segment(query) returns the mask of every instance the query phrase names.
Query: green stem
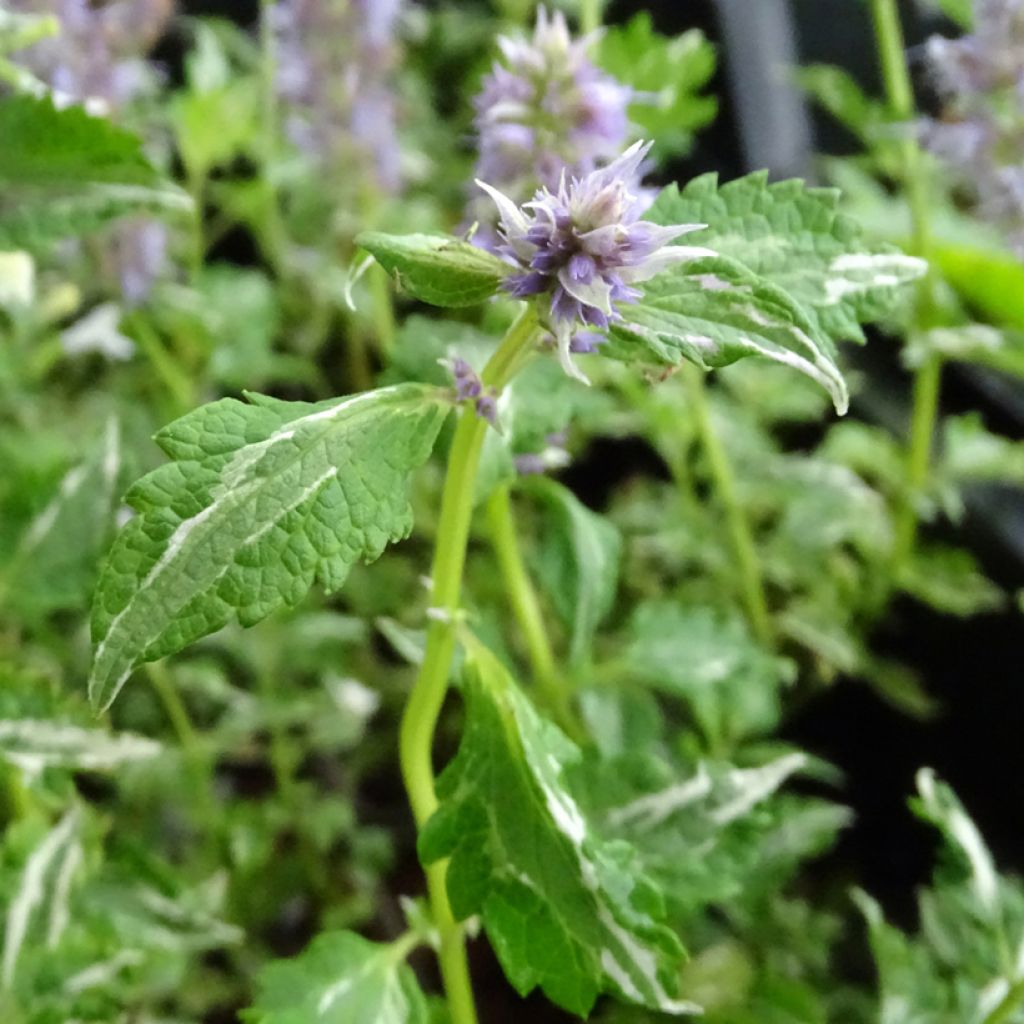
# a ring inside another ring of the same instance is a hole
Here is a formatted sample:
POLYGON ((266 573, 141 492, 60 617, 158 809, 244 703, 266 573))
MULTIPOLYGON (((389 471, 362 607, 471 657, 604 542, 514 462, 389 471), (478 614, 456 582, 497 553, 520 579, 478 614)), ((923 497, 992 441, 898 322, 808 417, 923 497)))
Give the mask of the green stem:
POLYGON ((911 423, 906 468, 906 488, 898 511, 893 562, 893 576, 905 567, 915 548, 918 529, 918 499, 929 477, 934 433, 938 417, 941 388, 942 358, 933 353, 919 368, 914 377, 911 423))
POLYGON ((193 207, 190 225, 188 264, 189 279, 193 287, 197 284, 205 263, 206 251, 205 222, 205 202, 206 176, 193 173, 188 176, 188 190, 192 199, 193 207))
POLYGON ((686 367, 690 398, 698 435, 705 453, 717 496, 724 510, 731 543, 739 572, 743 602, 751 626, 758 641, 769 647, 774 646, 773 630, 766 599, 761 568, 749 523, 738 497, 734 468, 714 428, 702 370, 686 367))
POLYGON ((1024 1004, 1024 979, 1014 984, 1000 1002, 984 1019, 983 1024, 1004 1024, 1010 1020, 1014 1012, 1024 1004))
MULTIPOLYGON (((432 757, 433 738, 448 687, 449 671, 456 644, 455 629, 474 501, 476 475, 488 424, 468 408, 460 417, 452 443, 442 499, 432 571, 433 604, 437 614, 429 625, 424 661, 404 712, 400 733, 400 759, 402 772, 417 826, 422 827, 437 808, 432 757)), ((440 862, 426 868, 429 895, 434 918, 440 934, 440 964, 453 1024, 477 1024, 462 930, 451 911, 446 892, 446 863, 440 862)), ((486 387, 502 388, 532 350, 537 334, 536 316, 531 306, 515 322, 481 376, 486 387)))
POLYGON ((495 489, 487 504, 487 518, 491 542, 502 574, 505 590, 511 601, 512 609, 524 638, 536 686, 564 730, 576 738, 580 733, 570 699, 559 673, 545 626, 539 599, 525 566, 519 546, 513 517, 509 486, 505 484, 495 489))
POLYGON ((163 660, 146 664, 146 670, 154 690, 160 700, 181 747, 196 792, 198 813, 207 842, 213 844, 216 840, 219 818, 212 794, 212 775, 208 758, 183 702, 163 660))
MULTIPOLYGON (((938 416, 942 362, 934 355, 918 369, 914 382, 910 434, 906 459, 907 487, 897 510, 896 543, 891 568, 893 578, 897 577, 913 553, 918 530, 918 498, 930 472, 932 441, 938 416)), ((904 38, 896 0, 871 0, 875 34, 887 100, 894 122, 910 123, 917 115, 904 38)), ((919 146, 908 137, 902 144, 903 185, 911 216, 911 250, 917 256, 928 260, 931 247, 928 170, 919 146)), ((935 311, 934 281, 930 274, 921 283, 918 294, 916 318, 918 328, 928 327, 935 311)))
POLYGON ((602 5, 601 0, 580 0, 580 22, 581 32, 585 35, 599 30, 602 23, 602 5))
POLYGON ((308 829, 304 827, 303 816, 305 809, 295 778, 295 760, 290 751, 287 731, 282 725, 274 711, 274 675, 276 670, 260 671, 258 680, 261 696, 268 713, 269 760, 276 787, 290 817, 295 833, 299 859, 311 885, 318 894, 327 892, 328 882, 323 865, 311 840, 308 829))
POLYGON ((269 261, 279 277, 284 272, 285 234, 274 176, 277 155, 278 121, 276 82, 277 56, 272 21, 275 0, 260 0, 260 60, 262 168, 262 182, 264 191, 263 224, 264 241, 269 261))

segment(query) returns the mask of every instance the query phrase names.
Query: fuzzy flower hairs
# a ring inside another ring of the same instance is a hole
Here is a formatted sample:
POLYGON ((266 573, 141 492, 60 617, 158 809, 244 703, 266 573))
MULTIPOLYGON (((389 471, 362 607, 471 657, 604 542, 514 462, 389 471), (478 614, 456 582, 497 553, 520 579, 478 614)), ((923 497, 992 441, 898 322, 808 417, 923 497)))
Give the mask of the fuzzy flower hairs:
POLYGON ((617 304, 636 302, 641 294, 634 286, 679 263, 713 253, 706 248, 670 244, 681 235, 705 227, 699 224, 661 226, 639 219, 647 201, 637 196, 638 171, 650 148, 650 143, 636 143, 611 164, 577 178, 563 175, 555 192, 543 187, 522 207, 489 183, 478 179, 477 184, 491 196, 498 208, 499 218, 497 253, 518 269, 506 279, 505 288, 518 298, 537 300, 540 320, 555 336, 560 363, 568 375, 588 382, 571 358, 573 352, 591 352, 604 339, 599 333, 617 317, 617 304))

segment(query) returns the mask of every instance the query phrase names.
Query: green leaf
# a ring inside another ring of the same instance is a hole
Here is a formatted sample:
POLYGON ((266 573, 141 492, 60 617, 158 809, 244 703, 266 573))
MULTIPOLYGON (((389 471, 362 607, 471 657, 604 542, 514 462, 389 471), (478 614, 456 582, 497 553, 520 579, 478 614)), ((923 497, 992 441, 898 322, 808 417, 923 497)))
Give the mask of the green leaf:
POLYGON ((228 398, 200 408, 162 430, 155 439, 173 460, 137 482, 125 499, 139 514, 124 528, 107 559, 95 599, 92 627, 96 649, 89 696, 98 707, 108 707, 137 664, 163 657, 222 627, 234 616, 249 626, 282 605, 296 605, 316 578, 330 591, 339 588, 353 563, 376 559, 388 543, 407 537, 413 521, 406 491, 409 474, 427 459, 449 407, 442 393, 424 386, 404 385, 313 405, 250 395, 248 404, 228 398))
POLYGON ((595 821, 600 821, 604 836, 628 839, 638 852, 643 869, 659 884, 675 918, 685 923, 714 904, 736 908, 766 892, 776 891, 804 859, 828 847, 850 819, 848 810, 829 803, 780 795, 779 790, 795 774, 808 768, 808 758, 800 752, 789 752, 753 767, 741 768, 715 761, 682 767, 639 747, 613 759, 590 758, 576 773, 595 821))
POLYGON ((0 719, 0 759, 18 767, 31 777, 49 765, 91 771, 109 771, 129 762, 148 759, 158 755, 162 748, 158 743, 145 737, 125 732, 111 733, 98 729, 89 729, 48 719, 0 719))
POLYGON ((82 849, 79 841, 80 813, 73 806, 32 850, 25 863, 17 887, 6 906, 3 948, 0 963, 0 989, 10 989, 22 952, 30 947, 26 945, 32 935, 39 935, 50 946, 56 942, 68 921, 67 900, 70 877, 81 863, 82 849))
POLYGON ((332 932, 319 935, 302 954, 290 960, 273 962, 260 970, 257 980, 257 995, 253 1006, 242 1013, 249 1024, 421 1024, 429 1024, 430 1017, 427 1002, 410 968, 403 963, 406 950, 400 942, 388 945, 373 943, 351 932, 332 932))
POLYGON ((1024 486, 1024 443, 1006 438, 988 431, 979 412, 962 416, 947 418, 943 425, 943 450, 941 471, 957 482, 994 481, 1024 486))
POLYGON ((565 486, 545 478, 536 478, 524 483, 524 490, 545 502, 546 513, 537 568, 538 575, 560 616, 570 629, 570 663, 577 664, 587 657, 597 628, 614 604, 618 583, 622 546, 621 534, 610 521, 587 508, 565 486))
POLYGON ((58 110, 51 99, 23 95, 0 99, 0 248, 35 248, 63 236, 87 233, 123 214, 147 211, 177 213, 190 211, 191 201, 184 192, 163 179, 143 155, 140 139, 102 118, 90 116, 81 106, 58 110))
POLYGON ((709 607, 690 608, 670 601, 651 602, 638 605, 628 626, 629 643, 623 659, 629 673, 654 688, 687 701, 706 736, 714 743, 731 742, 750 734, 770 731, 778 722, 781 711, 780 691, 793 677, 793 663, 764 651, 753 639, 741 618, 709 607))
POLYGON ((422 234, 392 235, 375 232, 364 232, 356 237, 356 244, 371 254, 394 279, 398 285, 414 297, 435 306, 448 307, 463 307, 479 304, 496 294, 510 267, 488 252, 452 236, 422 234))
POLYGON ((1001 590, 983 574, 971 553, 964 549, 933 545, 919 548, 911 562, 902 573, 899 581, 901 588, 919 600, 942 612, 962 617, 967 617, 998 609, 1004 604, 1005 598, 1001 590))
POLYGON ((972 323, 959 326, 932 329, 911 334, 901 354, 907 367, 916 369, 934 356, 989 368, 1024 378, 1024 334, 1017 330, 1001 330, 987 324, 972 323))
POLYGON ((922 277, 927 264, 890 246, 866 244, 858 223, 839 211, 840 194, 836 189, 807 187, 801 180, 793 179, 769 184, 767 172, 758 172, 719 186, 716 174, 706 174, 690 181, 681 192, 676 185, 664 190, 646 217, 660 223, 704 223, 707 229, 687 235, 686 243, 705 246, 737 261, 784 292, 820 320, 822 329, 833 339, 863 340, 860 323, 888 315, 901 287, 922 277))
POLYGON ((611 992, 630 1002, 675 1014, 699 1011, 695 1005, 675 999, 677 972, 684 953, 674 935, 659 922, 663 912, 661 895, 639 871, 629 844, 601 842, 592 832, 565 783, 565 771, 580 760, 581 751, 552 724, 540 718, 497 659, 473 638, 467 638, 469 665, 466 681, 467 722, 458 754, 437 781, 440 806, 420 836, 419 851, 424 864, 448 858, 447 887, 453 911, 460 920, 478 914, 509 980, 523 996, 539 985, 550 999, 567 1010, 585 1017, 601 992, 611 992))
POLYGON ((965 32, 969 32, 973 28, 974 22, 974 12, 972 0, 934 0, 940 10, 965 32))
POLYGON ((811 96, 830 114, 845 127, 862 139, 873 143, 877 142, 878 128, 892 121, 886 104, 866 94, 859 82, 845 69, 834 65, 814 64, 795 69, 794 74, 797 84, 811 96))
POLYGON ((622 319, 612 323, 608 354, 626 360, 642 357, 673 367, 685 359, 705 369, 720 368, 748 356, 761 356, 791 367, 813 379, 828 391, 840 415, 848 408, 848 389, 836 363, 834 347, 811 314, 785 292, 726 256, 697 258, 648 282, 640 303, 621 307, 622 319))
POLYGON ((718 105, 715 97, 699 94, 709 83, 715 71, 715 51, 702 32, 694 29, 673 38, 666 37, 655 31, 650 13, 640 12, 625 25, 608 27, 600 43, 597 62, 618 80, 633 89, 634 97, 630 110, 630 119, 641 131, 642 137, 658 139, 656 151, 660 160, 685 153, 692 147, 694 133, 714 120, 718 105))
POLYGON ((84 606, 94 585, 100 556, 114 530, 114 518, 121 466, 121 445, 119 424, 112 418, 108 423, 102 442, 90 456, 70 469, 60 482, 53 496, 26 528, 15 551, 4 581, 12 602, 24 610, 41 613, 84 606))

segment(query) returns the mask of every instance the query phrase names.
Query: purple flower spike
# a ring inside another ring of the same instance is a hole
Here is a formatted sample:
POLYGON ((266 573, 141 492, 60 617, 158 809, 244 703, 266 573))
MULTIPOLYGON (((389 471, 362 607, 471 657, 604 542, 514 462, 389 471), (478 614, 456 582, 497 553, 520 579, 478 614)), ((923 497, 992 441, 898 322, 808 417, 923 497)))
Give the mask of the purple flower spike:
POLYGON ((570 358, 573 351, 594 351, 600 337, 594 329, 603 330, 617 317, 616 304, 635 302, 641 294, 634 286, 681 262, 714 253, 705 248, 670 244, 682 234, 705 227, 698 224, 661 226, 638 219, 645 205, 635 187, 639 168, 651 145, 637 143, 611 164, 581 177, 563 178, 556 192, 543 188, 521 208, 499 190, 481 180, 476 183, 494 199, 500 216, 498 253, 518 269, 506 279, 505 288, 518 298, 546 297, 540 306, 541 320, 555 336, 561 365, 570 376, 588 382, 570 358))
POLYGON ((633 91, 597 68, 586 55, 596 38, 592 35, 573 40, 561 11, 550 16, 541 5, 532 39, 499 38, 503 62, 495 64, 475 102, 479 150, 477 177, 495 184, 519 202, 527 198, 539 186, 557 188, 563 170, 580 177, 621 153, 629 135, 628 107, 633 91))
POLYGON ((961 182, 975 193, 979 214, 1003 229, 1019 255, 1024 258, 1024 53, 1024 0, 974 0, 975 33, 956 40, 934 38, 926 44, 926 60, 934 85, 945 102, 941 117, 923 123, 919 134, 924 145, 956 172, 961 182))

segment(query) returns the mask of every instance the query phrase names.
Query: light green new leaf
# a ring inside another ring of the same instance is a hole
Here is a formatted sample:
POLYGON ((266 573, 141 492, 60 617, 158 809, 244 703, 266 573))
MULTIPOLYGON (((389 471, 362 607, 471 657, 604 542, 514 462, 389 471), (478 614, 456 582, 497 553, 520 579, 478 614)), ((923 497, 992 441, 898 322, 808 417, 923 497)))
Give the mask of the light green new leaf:
POLYGON ((666 601, 639 604, 629 624, 629 643, 624 658, 629 673, 654 688, 685 700, 707 736, 716 743, 733 741, 753 733, 769 732, 778 722, 781 711, 780 691, 794 676, 792 663, 762 649, 754 640, 742 619, 711 608, 686 606, 666 601))
POLYGON ((353 563, 376 559, 388 543, 407 537, 413 522, 406 490, 409 474, 427 459, 450 405, 438 389, 409 384, 310 405, 251 395, 248 404, 227 398, 198 409, 162 430, 155 439, 174 461, 147 475, 130 490, 126 500, 138 513, 119 536, 105 564, 95 600, 92 625, 96 651, 90 683, 90 698, 99 707, 108 707, 136 665, 168 655, 226 624, 234 616, 249 626, 282 605, 295 606, 317 578, 329 591, 339 588, 353 563))
POLYGON ((663 914, 662 897, 639 870, 629 843, 607 843, 596 838, 566 786, 565 771, 581 759, 581 751, 554 726, 539 716, 496 658, 475 640, 469 640, 469 669, 466 681, 467 721, 459 753, 437 781, 440 807, 420 835, 420 859, 429 864, 448 857, 447 888, 453 910, 460 920, 478 914, 508 978, 523 996, 539 985, 552 1002, 585 1017, 602 991, 669 1014, 699 1012, 699 1007, 676 998, 677 973, 684 952, 673 934, 659 922, 663 914))
POLYGON ((657 154, 660 159, 688 152, 692 144, 694 133, 714 120, 718 106, 715 96, 701 95, 700 90, 707 86, 715 70, 715 50, 700 30, 691 30, 671 39, 655 31, 649 12, 640 12, 625 25, 608 27, 600 42, 598 60, 601 66, 633 90, 634 97, 630 109, 630 118, 644 137, 658 139, 657 154))
POLYGON ((184 192, 163 179, 143 155, 140 139, 102 118, 90 116, 82 107, 57 108, 51 99, 22 95, 0 99, 0 248, 32 249, 61 237, 87 233, 122 214, 144 212, 188 212, 192 202, 184 192))
POLYGON ((642 358, 676 367, 684 358, 706 369, 723 367, 748 356, 760 356, 788 366, 812 378, 829 392, 840 415, 848 408, 848 390, 836 362, 834 346, 810 309, 803 308, 786 292, 728 256, 700 257, 654 278, 646 286, 638 304, 621 306, 622 319, 612 323, 608 354, 627 361, 642 358))
POLYGON ((620 532, 609 520, 587 508, 565 487, 550 479, 539 477, 525 483, 524 488, 544 502, 546 509, 540 555, 537 565, 538 574, 559 614, 570 630, 570 662, 577 664, 586 657, 600 622, 610 611, 615 599, 618 583, 622 543, 620 532))
POLYGON ((371 254, 384 269, 395 278, 397 284, 415 298, 439 307, 462 307, 480 304, 495 294, 511 268, 492 254, 469 243, 451 236, 421 234, 393 235, 376 232, 364 232, 356 237, 356 244, 371 254))
POLYGON ((261 970, 257 979, 258 992, 253 1007, 242 1012, 249 1024, 421 1024, 428 1024, 430 1017, 427 1002, 410 968, 403 963, 405 951, 400 943, 385 945, 374 943, 350 932, 332 932, 319 935, 303 953, 293 959, 273 962, 261 970))

